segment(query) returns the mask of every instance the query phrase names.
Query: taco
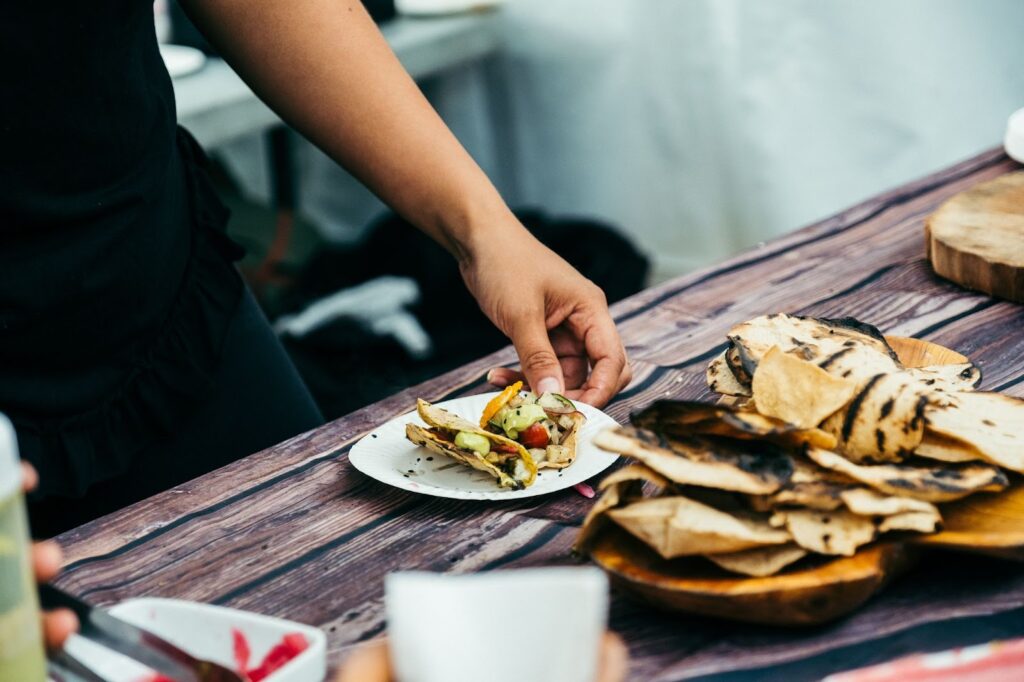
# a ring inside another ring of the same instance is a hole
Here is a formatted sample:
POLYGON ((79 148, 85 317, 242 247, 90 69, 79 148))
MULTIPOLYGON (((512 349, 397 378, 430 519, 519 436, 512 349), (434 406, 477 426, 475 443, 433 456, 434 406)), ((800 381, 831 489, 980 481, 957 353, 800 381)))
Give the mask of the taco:
POLYGON ((412 423, 406 425, 406 436, 411 442, 493 476, 503 488, 522 489, 532 485, 536 477, 537 466, 530 454, 522 445, 502 436, 487 431, 468 421, 421 399, 417 401, 417 413, 428 426, 424 428, 412 423))
POLYGON ((531 392, 521 392, 522 382, 517 382, 507 387, 486 406, 480 421, 480 427, 489 433, 506 437, 527 448, 538 468, 563 469, 575 461, 578 435, 587 419, 568 398, 556 393, 546 393, 538 397, 531 392))

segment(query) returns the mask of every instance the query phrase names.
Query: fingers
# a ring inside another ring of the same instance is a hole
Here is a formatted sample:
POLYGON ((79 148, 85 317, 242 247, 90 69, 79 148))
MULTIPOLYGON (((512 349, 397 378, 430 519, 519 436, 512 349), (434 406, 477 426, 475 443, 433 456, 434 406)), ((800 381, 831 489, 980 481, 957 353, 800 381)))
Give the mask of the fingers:
POLYGON ((37 579, 41 582, 45 582, 54 578, 58 573, 60 569, 62 561, 62 554, 58 545, 52 541, 37 542, 33 545, 32 556, 33 569, 37 579))
POLYGON ((583 339, 586 352, 593 366, 590 376, 582 388, 579 400, 597 407, 602 407, 631 380, 631 374, 624 349, 613 321, 606 310, 569 318, 575 332, 583 339))
POLYGON ((367 680, 378 680, 382 682, 393 679, 393 673, 391 668, 385 641, 377 641, 358 646, 344 662, 335 682, 363 682, 367 680))
POLYGON ((77 617, 69 609, 59 609, 44 614, 43 621, 44 638, 47 648, 54 649, 60 648, 71 634, 77 631, 79 626, 77 617))
POLYGON ((525 381, 524 375, 520 372, 509 368, 501 367, 496 367, 489 371, 486 378, 487 382, 499 388, 503 388, 517 381, 525 381))
POLYGON ((527 382, 535 393, 555 392, 560 393, 565 389, 562 369, 550 341, 543 315, 539 313, 521 320, 519 324, 512 330, 512 341, 519 357, 522 370, 527 382))
POLYGON ((628 650, 622 639, 614 633, 606 632, 602 639, 599 661, 597 682, 623 682, 627 676, 629 657, 628 650))
POLYGON ((24 492, 29 492, 34 489, 38 483, 38 475, 33 467, 28 462, 21 462, 22 472, 22 487, 24 492))

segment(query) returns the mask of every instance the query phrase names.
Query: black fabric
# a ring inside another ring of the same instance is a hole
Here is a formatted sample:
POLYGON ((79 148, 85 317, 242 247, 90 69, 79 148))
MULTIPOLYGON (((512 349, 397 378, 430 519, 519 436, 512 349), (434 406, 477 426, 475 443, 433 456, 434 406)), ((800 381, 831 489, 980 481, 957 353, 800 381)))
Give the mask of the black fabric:
MULTIPOLYGON (((4 153, 0 171, 0 410, 10 415, 17 429, 22 455, 40 470, 41 484, 33 499, 79 498, 82 509, 97 508, 97 484, 145 470, 156 442, 172 443, 182 424, 210 407, 213 396, 231 388, 220 384, 225 340, 245 287, 232 263, 243 251, 224 234, 229 212, 219 201, 205 171, 205 155, 189 134, 177 129, 173 90, 156 42, 151 0, 106 0, 91 2, 17 0, 0 4, 0 148, 4 153)), ((134 495, 157 490, 169 480, 166 472, 150 480, 136 480, 134 495)), ((219 450, 237 456, 250 452, 254 442, 219 450)), ((162 454, 173 464, 171 445, 162 454)), ((291 435, 288 428, 274 429, 275 434, 291 435)))
POLYGON ((50 537, 184 482, 322 424, 323 420, 313 400, 252 296, 246 293, 230 317, 224 348, 224 359, 211 377, 211 389, 205 397, 203 408, 178 422, 172 433, 155 441, 134 457, 128 470, 91 487, 87 495, 80 498, 51 497, 45 500, 29 499, 29 514, 33 536, 50 537))
MULTIPOLYGON (((373 224, 365 240, 354 247, 324 248, 299 275, 292 291, 284 300, 282 313, 294 311, 325 295, 387 274, 415 279, 421 291, 421 301, 411 309, 431 338, 434 350, 428 359, 411 358, 393 339, 378 336, 352 319, 341 319, 302 338, 285 337, 284 343, 327 418, 334 418, 478 358, 508 344, 508 339, 485 317, 463 283, 457 266, 449 253, 400 218, 391 213, 373 224)), ((611 304, 644 288, 648 270, 648 260, 615 227, 588 219, 554 219, 537 210, 517 210, 516 215, 533 234, 602 289, 611 304)), ((515 270, 517 263, 509 262, 509 270, 515 270)))

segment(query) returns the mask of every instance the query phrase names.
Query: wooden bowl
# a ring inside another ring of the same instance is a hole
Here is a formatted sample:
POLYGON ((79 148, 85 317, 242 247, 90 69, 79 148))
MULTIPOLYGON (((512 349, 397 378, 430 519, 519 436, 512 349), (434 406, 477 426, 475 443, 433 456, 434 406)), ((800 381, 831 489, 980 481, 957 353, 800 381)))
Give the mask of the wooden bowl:
MULTIPOLYGON (((884 587, 893 577, 913 566, 917 555, 916 546, 942 548, 1024 560, 1024 483, 1016 476, 1011 489, 998 494, 979 494, 942 507, 945 531, 930 535, 908 535, 899 541, 876 543, 863 548, 853 557, 805 559, 778 575, 761 578, 741 577, 725 571, 699 557, 664 560, 643 543, 612 523, 608 523, 595 542, 590 557, 608 573, 614 585, 662 609, 764 624, 795 626, 820 624, 851 612, 884 587)), ((914 338, 886 337, 906 367, 967 363, 967 357, 940 345, 914 338)))

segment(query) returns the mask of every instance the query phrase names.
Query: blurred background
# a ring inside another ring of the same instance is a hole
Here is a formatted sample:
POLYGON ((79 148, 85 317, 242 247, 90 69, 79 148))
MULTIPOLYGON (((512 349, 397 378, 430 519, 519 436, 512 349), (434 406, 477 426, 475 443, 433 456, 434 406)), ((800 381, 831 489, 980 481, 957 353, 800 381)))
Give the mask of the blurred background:
MULTIPOLYGON (((607 290, 611 301, 700 267, 999 144, 1009 113, 1024 105, 1024 3, 1019 0, 649 0, 508 0, 487 11, 447 12, 461 3, 400 0, 398 15, 392 0, 366 2, 396 52, 438 110, 531 229, 607 290)), ((233 209, 232 235, 249 250, 244 270, 326 413, 331 418, 505 345, 461 290, 455 267, 320 152, 283 127, 213 55, 200 66, 184 64, 175 79, 180 118, 216 160, 222 193, 233 209)), ((156 3, 158 32, 165 41, 203 47, 171 0, 156 3)))

